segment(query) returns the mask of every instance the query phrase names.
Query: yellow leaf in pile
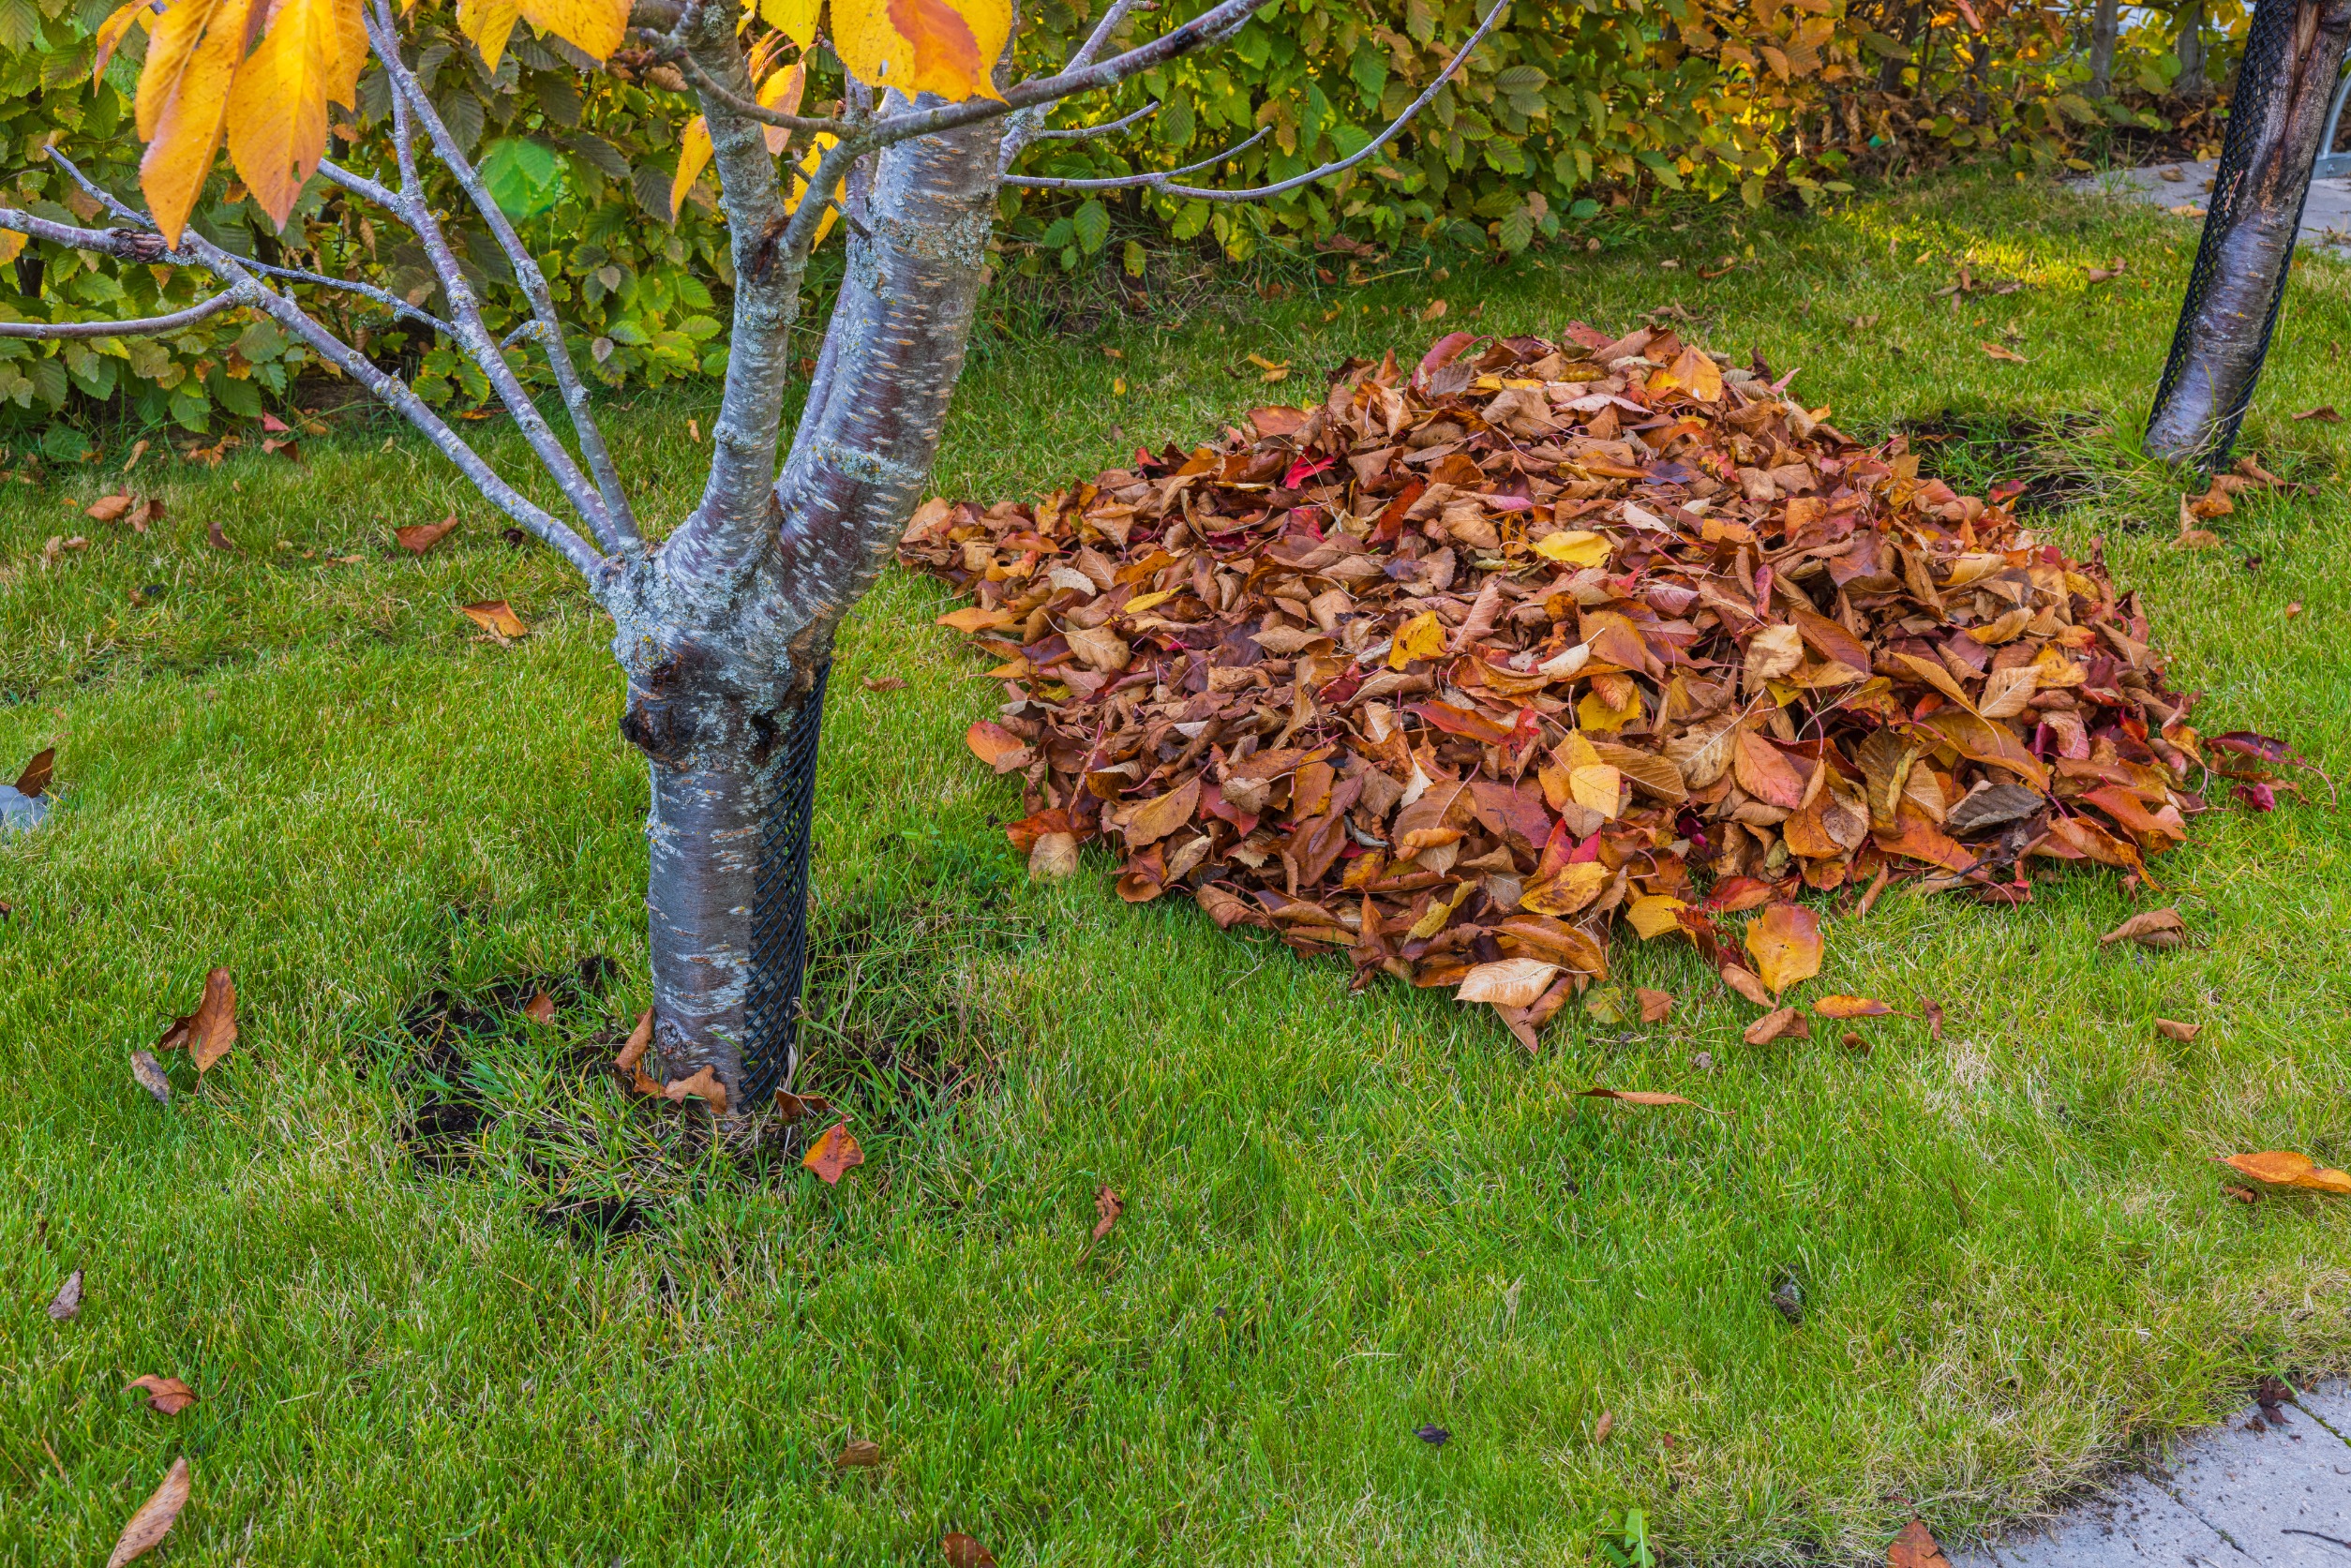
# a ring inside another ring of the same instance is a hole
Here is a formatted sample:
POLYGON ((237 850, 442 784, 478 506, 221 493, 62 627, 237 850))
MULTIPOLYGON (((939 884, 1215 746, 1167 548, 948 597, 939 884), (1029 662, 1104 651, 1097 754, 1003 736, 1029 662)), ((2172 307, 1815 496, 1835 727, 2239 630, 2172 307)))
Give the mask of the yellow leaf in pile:
POLYGON ((1456 994, 1459 1001, 1518 1008, 1532 1006, 1560 972, 1558 965, 1536 959, 1505 959, 1474 966, 1464 977, 1456 994))
POLYGON ((1610 542, 1599 533, 1585 530, 1565 530, 1548 534, 1533 545, 1535 554, 1551 562, 1586 568, 1602 566, 1610 558, 1610 542))
POLYGON ((1424 611, 1406 621, 1397 632, 1388 660, 1390 669, 1402 670, 1412 660, 1433 658, 1443 653, 1448 640, 1445 628, 1435 611, 1424 611))
POLYGON ((831 6, 833 45, 845 67, 869 86, 894 88, 911 97, 926 91, 957 103, 973 97, 1000 98, 990 75, 1011 32, 1011 0, 835 0, 831 6))
POLYGON ((705 116, 696 114, 687 125, 681 134, 678 161, 670 191, 670 205, 673 223, 680 215, 684 199, 704 168, 708 166, 713 156, 713 146, 705 116))
POLYGON ((758 13, 770 25, 785 35, 801 49, 807 50, 815 42, 822 0, 760 0, 758 13))
POLYGON ((1792 673, 1803 662, 1804 646, 1799 627, 1789 623, 1775 623, 1758 630, 1748 641, 1745 655, 1743 678, 1745 691, 1750 695, 1763 689, 1767 683, 1792 673))
POLYGON ((141 163, 141 187, 165 242, 176 247, 220 142, 232 77, 243 52, 248 18, 257 0, 176 0, 156 24, 137 92, 136 125, 148 144, 141 163))
POLYGON ((2222 1162, 2255 1180, 2270 1186, 2286 1187, 2335 1194, 2351 1194, 2351 1172, 2318 1166, 2307 1157, 2289 1151, 2267 1151, 2225 1157, 2222 1162))
POLYGON ((1653 894, 1635 899, 1626 910, 1626 919, 1644 941, 1681 931, 1677 911, 1688 907, 1685 901, 1669 895, 1653 894))
POLYGON ((513 29, 520 16, 517 0, 458 0, 457 22, 460 33, 475 44, 488 68, 493 72, 497 69, 513 29))
POLYGON ((1540 914, 1563 918, 1575 913, 1593 902, 1606 886, 1611 873, 1597 861, 1583 861, 1562 867, 1558 872, 1529 886, 1522 894, 1519 907, 1540 914))
POLYGON ((1747 928, 1744 944, 1756 962, 1756 974, 1775 995, 1789 986, 1816 976, 1819 971, 1822 944, 1817 917, 1812 911, 1791 903, 1781 903, 1769 905, 1747 928))
POLYGON ((1621 776, 1614 767, 1602 763, 1575 768, 1569 775, 1570 791, 1577 803, 1611 820, 1616 815, 1622 788, 1621 776))
MULTIPOLYGON (((1688 391, 1692 396, 1702 402, 1719 402, 1724 392, 1720 369, 1709 356, 1694 346, 1685 347, 1665 374, 1670 384, 1688 391)), ((1657 385, 1654 378, 1651 386, 1657 385)))
POLYGON ((1621 709, 1610 708, 1596 690, 1586 694, 1579 702, 1578 716, 1580 726, 1586 731, 1615 732, 1640 716, 1641 705, 1638 691, 1627 682, 1628 692, 1626 706, 1621 709))
POLYGON ((1413 939, 1424 939, 1435 935, 1478 884, 1465 880, 1456 885, 1449 899, 1432 899, 1426 912, 1409 930, 1408 936, 1413 939))
POLYGON ((1178 590, 1165 590, 1141 594, 1128 601, 1121 610, 1122 614, 1137 614, 1152 609, 1175 597, 1178 590))
POLYGON ((226 136, 232 159, 254 198, 281 228, 326 148, 329 97, 347 74, 341 58, 345 31, 337 19, 337 10, 358 0, 281 0, 261 42, 236 70, 227 107, 226 136))

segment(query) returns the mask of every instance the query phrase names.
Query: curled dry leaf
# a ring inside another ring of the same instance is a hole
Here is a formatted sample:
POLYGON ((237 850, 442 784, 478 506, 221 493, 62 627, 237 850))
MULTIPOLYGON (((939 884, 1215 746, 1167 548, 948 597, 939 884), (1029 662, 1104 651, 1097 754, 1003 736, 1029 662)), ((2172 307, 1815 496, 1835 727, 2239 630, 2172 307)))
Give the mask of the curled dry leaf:
POLYGON ((523 1006, 522 1012, 536 1023, 552 1023, 556 1017, 557 1006, 551 994, 542 991, 537 993, 523 1006))
POLYGON ((238 547, 226 536, 221 523, 216 519, 207 524, 207 541, 212 547, 225 552, 238 553, 238 547))
POLYGON ((833 1110, 832 1103, 822 1096, 797 1096, 790 1091, 779 1088, 774 1095, 774 1108, 779 1120, 786 1126, 793 1125, 812 1115, 821 1115, 833 1110))
POLYGON ((2343 416, 2330 405, 2322 405, 2294 414, 2292 418, 2299 422, 2316 422, 2329 424, 2343 423, 2343 416))
POLYGON ((1692 1101, 1677 1095, 1649 1091, 1621 1091, 1601 1087, 1595 1087, 1580 1092, 1579 1098, 1591 1098, 1645 1106, 1695 1105, 1692 1101))
POLYGON ((2026 364, 2030 363, 2027 357, 2005 347, 1984 341, 1980 347, 1985 355, 1995 360, 2008 363, 2026 364))
POLYGON ((1822 945, 1817 916, 1811 910, 1790 903, 1775 903, 1769 906, 1747 926, 1744 944, 1755 962, 1755 974, 1775 994, 1819 973, 1822 945))
POLYGON ((1606 1443, 1612 1432, 1614 1425, 1614 1418, 1611 1411, 1603 1409, 1594 1426, 1593 1441, 1595 1446, 1606 1443))
POLYGON ((1921 1009, 1928 1023, 1931 1040, 1940 1041, 1945 1017, 1944 1009, 1934 998, 1923 995, 1920 999, 1921 1009))
POLYGON ((906 689, 909 683, 905 679, 894 677, 866 678, 862 683, 867 691, 877 694, 886 694, 906 689))
POLYGON ((2100 938, 2101 946, 2127 940, 2152 950, 2167 950, 2179 947, 2185 939, 2186 925, 2175 907, 2140 913, 2130 918, 2100 938))
POLYGON ((714 1114, 724 1115, 727 1110, 728 1098, 726 1089, 712 1067, 705 1066, 692 1074, 673 1081, 665 1085, 661 1092, 666 1099, 681 1105, 688 1097, 703 1098, 714 1114))
POLYGON ((2154 1021, 2157 1032, 2167 1038, 2179 1043, 2192 1042, 2201 1031, 2203 1024, 2159 1018, 2154 1021))
POLYGON ((2224 1185, 2222 1189, 2224 1195, 2234 1200, 2249 1205, 2258 1202, 2258 1194, 2250 1188, 2230 1185, 2224 1185))
POLYGON ((1040 835, 1030 852, 1027 871, 1033 879, 1050 882, 1064 880, 1077 872, 1080 864, 1078 844, 1074 835, 1068 832, 1047 832, 1040 835))
POLYGON ((111 522, 120 519, 133 506, 134 499, 127 491, 101 497, 85 509, 85 515, 95 521, 111 522))
POLYGON ((662 1095, 662 1085, 646 1071, 642 1065, 654 1033, 654 1009, 649 1008, 642 1012, 614 1062, 615 1068, 636 1094, 648 1096, 662 1095))
POLYGON ((190 1495, 190 1476, 185 1456, 176 1458, 156 1491, 127 1521, 107 1563, 107 1568, 120 1568, 153 1550, 168 1534, 190 1495))
POLYGON ((458 518, 453 513, 439 523, 400 527, 393 530, 398 546, 420 558, 458 527, 458 518))
POLYGON ((988 1549, 973 1537, 961 1532, 953 1532, 942 1537, 941 1546, 950 1568, 996 1568, 996 1561, 988 1549))
POLYGON ((1099 1218, 1091 1232, 1092 1241, 1099 1243, 1107 1235, 1123 1211, 1123 1203, 1116 1192, 1106 1184, 1099 1188, 1095 1202, 1099 1218))
POLYGON ((1888 1559, 1889 1568, 1951 1568, 1949 1561, 1924 1522, 1914 1519, 1905 1526, 1890 1546, 1888 1559))
POLYGON ((458 611, 497 639, 503 641, 521 637, 527 635, 529 627, 506 601, 502 599, 458 605, 458 611))
POLYGON ((1541 997, 1560 970, 1560 965, 1535 958, 1504 959, 1474 966, 1461 979, 1456 997, 1465 1003, 1487 1003, 1514 1008, 1526 1008, 1541 997))
POLYGON ((235 1014, 236 995, 230 971, 223 966, 209 970, 197 1011, 175 1019, 155 1046, 157 1053, 187 1048, 197 1068, 200 1077, 229 1053, 239 1036, 235 1014))
POLYGON ((20 795, 32 799, 46 793, 52 780, 55 748, 50 746, 37 754, 28 762, 16 780, 14 786, 20 795))
POLYGON ((69 1321, 78 1315, 82 1306, 83 1292, 83 1272, 77 1268, 67 1277, 46 1307, 48 1314, 53 1321, 62 1322, 69 1321))
POLYGON ((1670 992, 1642 988, 1635 992, 1640 1008, 1640 1016, 1642 1023, 1652 1024, 1665 1022, 1670 1018, 1675 999, 1670 992))
POLYGON ((802 1164, 827 1185, 837 1185, 848 1169, 864 1163, 864 1154, 843 1121, 828 1129, 817 1138, 803 1157, 802 1164))
POLYGON ((144 1402, 149 1408, 164 1415, 174 1415, 198 1401, 198 1395, 179 1378, 148 1374, 136 1379, 125 1388, 124 1392, 143 1391, 148 1396, 144 1402))
POLYGON ((160 1103, 169 1105, 172 1091, 168 1077, 156 1056, 146 1050, 135 1050, 130 1053, 130 1065, 135 1080, 160 1103))
POLYGON ((1750 1023, 1742 1037, 1748 1045, 1761 1046, 1782 1038, 1809 1038, 1809 1023, 1795 1007, 1783 1007, 1750 1023))
POLYGON ((1774 998, 1753 973, 1735 963, 1726 963, 1720 971, 1720 978, 1726 985, 1754 1005, 1769 1008, 1774 1006, 1774 998))
POLYGON ((878 1467, 882 1461, 883 1456, 880 1444, 869 1440, 853 1438, 846 1443, 834 1461, 836 1469, 843 1470, 878 1467))
POLYGON ((2264 1185, 2338 1194, 2351 1194, 2351 1174, 2340 1170, 2320 1167, 2307 1157, 2291 1151, 2267 1151, 2223 1157, 2220 1162, 2264 1185))
POLYGON ((1894 1010, 1887 1003, 1869 998, 1850 995, 1836 994, 1818 998, 1813 1005, 1813 1010, 1817 1016, 1837 1020, 1887 1016, 1894 1010))

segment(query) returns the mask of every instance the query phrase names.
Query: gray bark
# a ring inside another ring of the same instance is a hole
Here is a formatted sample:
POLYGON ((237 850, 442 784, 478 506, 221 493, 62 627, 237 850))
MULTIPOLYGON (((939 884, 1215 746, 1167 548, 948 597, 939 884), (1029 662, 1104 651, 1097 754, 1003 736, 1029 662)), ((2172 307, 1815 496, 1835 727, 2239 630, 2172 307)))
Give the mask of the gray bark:
POLYGON ((2098 0, 2093 15, 2090 54, 2090 97, 2103 99, 2111 96, 2113 64, 2118 44, 2119 24, 2119 0, 2098 0))
POLYGON ((2351 35, 2351 0, 2263 0, 2264 5, 2292 4, 2292 17, 2275 47, 2249 54, 2240 74, 2222 162, 2235 175, 2212 195, 2197 257, 2197 271, 2210 279, 2206 293, 2184 306, 2166 375, 2146 436, 2147 450, 2170 461, 2224 456, 2256 385, 2275 311, 2282 296, 2330 99, 2351 35))
POLYGON ((2212 88, 2208 77, 2208 56, 2203 36, 2205 0, 2183 0, 2178 20, 2175 51, 2180 68, 2173 85, 2173 95, 2183 99, 2199 100, 2211 97, 2212 88))

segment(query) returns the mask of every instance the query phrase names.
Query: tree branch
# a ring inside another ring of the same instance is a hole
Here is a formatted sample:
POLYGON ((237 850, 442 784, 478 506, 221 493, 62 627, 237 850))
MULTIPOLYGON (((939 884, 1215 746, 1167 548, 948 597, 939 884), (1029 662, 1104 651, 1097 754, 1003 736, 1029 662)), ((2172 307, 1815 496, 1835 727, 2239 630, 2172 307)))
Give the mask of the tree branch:
MULTIPOLYGON (((197 305, 172 314, 134 320, 65 322, 0 321, 0 338, 48 340, 85 339, 154 335, 178 331, 229 308, 254 304, 247 289, 233 287, 197 305)), ((6 227, 6 212, 0 212, 0 227, 6 227)))
MULTIPOLYGON (((0 230, 13 231, 45 242, 111 255, 122 260, 152 264, 169 259, 170 254, 157 235, 122 229, 90 230, 57 223, 17 209, 0 207, 0 230)), ((61 156, 56 157, 61 166, 73 169, 61 156)))
POLYGON ((1159 100, 1154 100, 1143 108, 1117 120, 1098 126, 1081 127, 1040 130, 1033 134, 1031 141, 1084 141, 1123 130, 1157 112, 1162 106, 1159 100))
POLYGON ((999 183, 1019 188, 1055 190, 1101 190, 1164 186, 1172 177, 1214 166, 1240 155, 1272 133, 1271 126, 1262 127, 1244 142, 1206 158, 1169 171, 1107 177, 1069 179, 1011 175, 1003 176, 999 183))
MULTIPOLYGON (((1041 130, 1048 107, 1041 104, 1016 110, 1009 118, 1006 133, 999 149, 998 175, 1008 172, 1026 147, 1037 139, 1073 140, 1119 129, 1160 107, 1156 101, 1139 114, 1101 127, 1077 132, 1041 130)), ((1090 65, 1108 45, 1113 35, 1135 7, 1138 0, 1114 0, 1094 30, 1064 64, 1064 72, 1090 65)))
POLYGON ((797 132, 826 133, 846 138, 859 128, 857 122, 829 117, 815 117, 787 113, 766 108, 751 98, 736 94, 711 77, 688 52, 680 48, 671 56, 673 62, 681 66, 705 102, 705 120, 712 100, 742 118, 797 132))

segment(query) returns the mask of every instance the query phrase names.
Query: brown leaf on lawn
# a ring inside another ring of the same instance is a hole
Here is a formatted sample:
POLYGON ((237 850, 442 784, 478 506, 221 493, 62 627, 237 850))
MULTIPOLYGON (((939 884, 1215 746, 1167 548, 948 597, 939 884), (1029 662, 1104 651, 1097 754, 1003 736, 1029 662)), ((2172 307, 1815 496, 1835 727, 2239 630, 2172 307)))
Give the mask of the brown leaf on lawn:
POLYGON ((950 1568, 996 1568, 996 1561, 986 1547, 966 1533, 955 1532, 942 1537, 941 1546, 950 1568))
POLYGON ((2224 1184, 2222 1189, 2225 1196, 2249 1205, 2258 1202, 2258 1195, 2254 1189, 2224 1184))
POLYGON ((2123 276, 2127 270, 2127 261, 2119 258, 2109 268, 2092 267, 2087 271, 2087 283, 2093 285, 2110 282, 2123 276))
POLYGON ((85 515, 95 521, 111 522, 118 520, 132 508, 134 498, 127 492, 121 492, 101 497, 85 509, 85 515))
POLYGON ((866 1439, 850 1439, 834 1460, 836 1469, 876 1468, 881 1464, 883 1456, 880 1444, 866 1439))
POLYGON ((780 1088, 774 1093, 774 1109, 781 1122, 788 1127, 812 1115, 819 1115, 833 1110, 832 1102, 821 1096, 800 1096, 780 1088))
POLYGON ((2182 1043, 2192 1042, 2201 1031, 2203 1024, 2159 1018, 2155 1022, 2155 1027, 2158 1033, 2172 1040, 2182 1043))
POLYGON ((210 522, 207 527, 207 540, 212 547, 228 552, 238 553, 238 547, 228 539, 219 521, 216 519, 210 522))
POLYGON ((867 691, 877 694, 884 694, 906 689, 908 683, 905 679, 894 677, 866 678, 862 683, 867 691))
POLYGON ((1774 1006, 1774 998, 1755 975, 1737 963, 1725 963, 1720 970, 1720 977, 1726 985, 1755 1005, 1768 1008, 1774 1006))
POLYGON ((1678 1095, 1648 1091, 1621 1091, 1600 1087, 1595 1087, 1580 1092, 1580 1098, 1592 1098, 1646 1106, 1690 1105, 1695 1103, 1678 1095))
POLYGON ((538 1023, 550 1024, 556 1017, 557 1006, 554 998, 545 991, 537 992, 526 1004, 521 1010, 528 1017, 538 1023))
POLYGON ((1096 1198, 1098 1220, 1092 1231, 1092 1240, 1098 1243, 1105 1237, 1123 1212, 1123 1205, 1119 1198, 1110 1187, 1104 1185, 1099 1188, 1096 1198))
POLYGON ((805 1154, 801 1163, 828 1185, 836 1185, 849 1169, 864 1162, 864 1154, 843 1121, 828 1129, 817 1138, 805 1154))
POLYGON ((1763 984, 1775 994, 1819 973, 1822 943, 1817 916, 1810 910, 1789 903, 1770 904, 1747 928, 1744 944, 1755 962, 1755 972, 1763 984))
POLYGON ((2128 940, 2153 950, 2166 950, 2178 948, 2184 940, 2186 929, 2184 921, 2174 907, 2142 913, 2130 918, 2099 939, 2102 946, 2128 940))
POLYGON ((135 1050, 130 1053, 130 1065, 135 1080, 160 1103, 168 1105, 171 1098, 171 1086, 166 1073, 154 1054, 144 1050, 135 1050))
POLYGON ((177 1017, 153 1048, 159 1053, 187 1048, 201 1076, 228 1053, 238 1038, 235 1011, 235 992, 229 969, 217 966, 208 972, 198 1008, 193 1014, 177 1017))
POLYGON ((174 1415, 198 1401, 198 1395, 179 1378, 148 1374, 136 1379, 125 1388, 124 1392, 139 1390, 149 1395, 144 1402, 151 1409, 164 1415, 174 1415))
POLYGON ((78 1315, 82 1306, 83 1291, 83 1272, 77 1268, 67 1278, 47 1307, 48 1315, 54 1321, 61 1322, 69 1321, 78 1315))
POLYGON ((659 1096, 663 1092, 662 1085, 646 1072, 641 1064, 653 1037, 655 1017, 653 1008, 643 1011, 614 1062, 615 1068, 637 1095, 659 1096))
POLYGON ((661 1091, 664 1097, 672 1102, 682 1104, 687 1098, 699 1098, 705 1100, 713 1113, 723 1115, 727 1108, 727 1095, 726 1087, 711 1067, 705 1066, 690 1075, 668 1083, 661 1091))
POLYGON ((166 511, 164 504, 159 499, 150 497, 129 514, 127 520, 135 532, 144 534, 150 530, 150 525, 162 519, 166 511))
POLYGON ((2010 363, 2026 364, 2030 363, 2026 357, 2005 347, 1987 342, 1981 342, 1980 347, 1986 355, 1994 360, 2010 363))
POLYGON ((1670 1017, 1675 999, 1672 993, 1658 990, 1640 988, 1635 993, 1639 1003, 1640 1019, 1643 1023, 1655 1023, 1666 1022, 1670 1017))
POLYGON ((32 758, 19 775, 14 785, 18 793, 29 799, 39 796, 46 792, 53 777, 55 747, 43 749, 32 758))
POLYGON ((1002 773, 1026 765, 1033 755, 1026 743, 995 722, 982 720, 972 724, 966 731, 966 745, 978 758, 996 772, 1002 773))
POLYGON ((1887 1016, 1894 1010, 1887 1004, 1871 998, 1849 995, 1837 994, 1819 997, 1813 1005, 1813 1010, 1818 1016, 1838 1020, 1887 1016))
POLYGON ((2342 423, 2344 417, 2330 405, 2323 405, 2291 415, 2298 422, 2317 422, 2329 424, 2342 423))
POLYGON ((1604 1409, 1595 1422, 1593 1434, 1593 1441, 1595 1446, 1606 1444, 1612 1432, 1615 1422, 1612 1411, 1604 1409))
POLYGON ((2320 1167, 2307 1157, 2291 1151, 2266 1151, 2223 1157, 2220 1162, 2258 1182, 2268 1185, 2336 1194, 2351 1194, 2351 1174, 2340 1170, 2320 1167))
POLYGON ((1888 1559, 1889 1568, 1951 1568, 1949 1561, 1926 1526, 1921 1521, 1913 1520, 1903 1528, 1890 1546, 1888 1559))
POLYGON ((458 611, 501 641, 527 635, 529 628, 508 602, 502 600, 480 602, 458 606, 458 611))
POLYGON ((1923 995, 1920 999, 1921 1008, 1929 1025, 1930 1038, 1937 1041, 1940 1039, 1945 1018, 1944 1010, 1935 999, 1923 995))
POLYGON ((127 1521, 108 1561, 107 1568, 120 1568, 149 1552, 163 1541, 190 1496, 190 1477, 185 1456, 176 1458, 156 1491, 127 1521))
POLYGON ((1501 1007, 1527 1008, 1541 996, 1560 972, 1559 964, 1531 958, 1499 960, 1475 965, 1463 976, 1455 997, 1464 1003, 1488 1003, 1501 1007))
POLYGON ((413 525, 397 528, 394 531, 396 541, 400 547, 421 557, 458 527, 458 517, 453 513, 437 524, 413 525))
POLYGON ((1809 1038, 1809 1023, 1795 1007, 1784 1007, 1767 1014, 1749 1024, 1743 1034, 1744 1040, 1750 1045, 1761 1046, 1784 1037, 1809 1038))

